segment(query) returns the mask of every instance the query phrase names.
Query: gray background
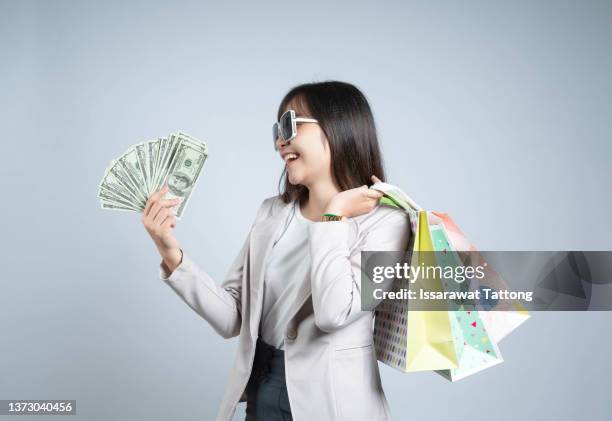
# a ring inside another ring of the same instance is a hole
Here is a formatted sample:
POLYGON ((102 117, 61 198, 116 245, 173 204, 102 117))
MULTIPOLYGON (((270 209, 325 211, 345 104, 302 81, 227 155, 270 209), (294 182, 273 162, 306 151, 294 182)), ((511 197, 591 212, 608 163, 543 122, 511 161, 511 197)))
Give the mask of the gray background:
MULTIPOLYGON (((401 186, 426 208, 448 211, 481 250, 611 250, 610 148, 612 5, 608 2, 546 1, 484 2, 257 2, 97 1, 4 1, 0 1, 2 171, 0 331, 0 399, 77 399, 78 419, 213 420, 227 381, 237 339, 223 340, 158 278, 158 257, 137 215, 99 210, 95 191, 107 164, 132 144, 181 129, 209 142, 210 158, 176 234, 185 248, 219 283, 243 241, 260 202, 275 193, 283 164, 271 147, 270 130, 279 101, 289 88, 300 82, 339 79, 357 84, 370 99, 379 130, 389 181, 401 186)), ((433 373, 403 374, 381 364, 384 386, 395 420, 487 419, 602 420, 612 412, 609 391, 612 386, 610 313, 539 313, 500 344, 505 363, 453 385, 433 373)), ((244 409, 241 403, 234 419, 243 419, 244 409)))

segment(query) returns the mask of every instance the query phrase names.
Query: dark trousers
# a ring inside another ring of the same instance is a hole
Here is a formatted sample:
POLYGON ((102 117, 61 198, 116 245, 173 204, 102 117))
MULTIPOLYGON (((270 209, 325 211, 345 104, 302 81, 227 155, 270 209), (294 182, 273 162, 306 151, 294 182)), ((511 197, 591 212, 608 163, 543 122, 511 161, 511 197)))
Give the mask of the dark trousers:
POLYGON ((292 416, 287 391, 285 378, 284 351, 280 350, 258 338, 252 372, 247 387, 247 401, 245 421, 292 421, 292 416))

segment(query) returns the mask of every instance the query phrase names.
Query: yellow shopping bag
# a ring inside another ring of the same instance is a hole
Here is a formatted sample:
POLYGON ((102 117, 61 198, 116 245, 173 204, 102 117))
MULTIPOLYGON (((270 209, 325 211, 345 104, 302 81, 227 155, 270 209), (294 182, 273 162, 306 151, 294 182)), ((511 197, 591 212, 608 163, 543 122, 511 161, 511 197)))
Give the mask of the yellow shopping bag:
MULTIPOLYGON (((458 367, 458 360, 455 346, 449 311, 430 311, 410 310, 404 301, 386 300, 380 303, 375 311, 374 341, 378 361, 405 372, 448 369, 458 367)), ((412 234, 409 248, 411 259, 410 265, 414 267, 435 265, 435 260, 427 213, 414 203, 396 197, 393 205, 403 208, 410 217, 412 234)), ((408 285, 409 279, 397 279, 394 288, 403 289, 421 288, 431 291, 442 291, 441 279, 417 277, 413 280, 413 286, 408 285)), ((377 183, 371 188, 382 187, 382 183, 377 183)), ((383 203, 386 198, 381 198, 383 203)))

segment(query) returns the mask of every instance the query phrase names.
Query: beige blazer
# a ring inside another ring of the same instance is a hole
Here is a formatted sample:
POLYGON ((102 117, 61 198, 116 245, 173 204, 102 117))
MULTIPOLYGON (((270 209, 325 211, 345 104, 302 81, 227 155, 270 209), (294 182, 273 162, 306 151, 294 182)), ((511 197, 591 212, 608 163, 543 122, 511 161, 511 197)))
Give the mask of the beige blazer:
MULTIPOLYGON (((391 419, 389 407, 382 387, 373 341, 373 311, 360 311, 360 263, 362 250, 406 250, 410 233, 408 216, 399 209, 379 205, 370 212, 344 221, 318 222, 309 225, 310 272, 305 274, 301 289, 292 306, 295 310, 286 327, 284 342, 287 391, 294 421, 382 421, 391 419)), ((263 201, 240 252, 231 265, 223 282, 219 285, 185 253, 181 264, 170 274, 164 264, 160 265, 160 278, 176 292, 180 298, 202 317, 224 338, 239 337, 234 363, 216 421, 230 421, 239 402, 247 401, 245 390, 252 368, 263 300, 262 287, 265 265, 275 240, 280 237, 293 203, 284 204, 277 195, 263 201)))

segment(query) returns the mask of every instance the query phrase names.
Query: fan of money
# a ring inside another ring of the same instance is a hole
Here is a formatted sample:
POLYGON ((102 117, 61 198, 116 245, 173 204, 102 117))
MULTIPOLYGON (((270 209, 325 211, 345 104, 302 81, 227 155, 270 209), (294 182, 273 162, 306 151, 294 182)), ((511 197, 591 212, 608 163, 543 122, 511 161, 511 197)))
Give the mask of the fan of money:
POLYGON ((181 217, 208 155, 207 144, 183 132, 179 132, 156 140, 145 141, 130 147, 120 158, 111 161, 106 170, 98 189, 98 195, 102 209, 136 212, 142 212, 149 197, 164 186, 168 184, 168 190, 163 199, 180 198, 179 203, 172 209, 177 218, 181 217))

